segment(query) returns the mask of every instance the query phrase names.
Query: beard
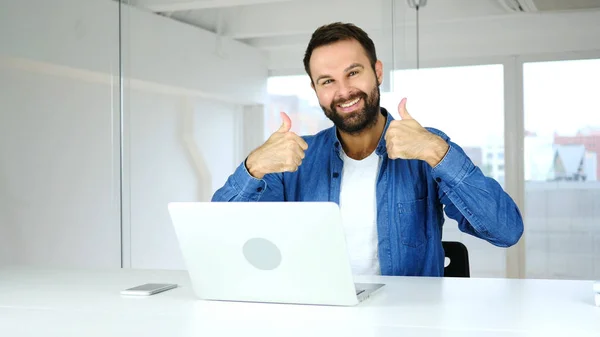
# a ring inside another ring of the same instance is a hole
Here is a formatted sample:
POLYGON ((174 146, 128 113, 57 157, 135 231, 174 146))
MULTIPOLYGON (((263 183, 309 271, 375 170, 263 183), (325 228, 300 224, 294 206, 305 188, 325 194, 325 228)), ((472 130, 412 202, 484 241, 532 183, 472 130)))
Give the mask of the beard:
POLYGON ((376 124, 379 111, 380 101, 380 91, 379 86, 375 86, 369 95, 362 91, 353 92, 347 97, 343 97, 333 101, 332 102, 329 108, 320 105, 325 114, 334 124, 339 130, 351 135, 356 135, 372 127, 376 124), (357 98, 361 98, 364 103, 363 109, 349 113, 337 113, 337 104, 351 101, 357 98))

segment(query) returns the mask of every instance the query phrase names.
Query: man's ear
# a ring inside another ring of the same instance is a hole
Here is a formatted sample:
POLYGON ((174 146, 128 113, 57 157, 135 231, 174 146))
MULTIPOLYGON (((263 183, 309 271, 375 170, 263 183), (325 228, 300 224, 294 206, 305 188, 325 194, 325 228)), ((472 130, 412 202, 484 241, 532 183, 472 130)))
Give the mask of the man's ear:
POLYGON ((375 71, 377 79, 378 85, 381 85, 383 82, 383 65, 381 61, 379 60, 377 60, 375 64, 375 71))

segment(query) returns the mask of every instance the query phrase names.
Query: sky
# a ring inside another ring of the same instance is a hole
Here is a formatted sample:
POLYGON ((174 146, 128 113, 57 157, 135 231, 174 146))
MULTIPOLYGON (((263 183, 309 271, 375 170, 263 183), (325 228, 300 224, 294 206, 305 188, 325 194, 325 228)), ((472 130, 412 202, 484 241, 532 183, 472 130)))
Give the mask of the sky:
POLYGON ((524 99, 525 123, 526 129, 542 134, 551 134, 555 131, 562 135, 573 135, 580 129, 588 126, 593 127, 600 127, 600 101, 597 97, 600 93, 600 59, 584 60, 532 63, 524 64, 524 99))

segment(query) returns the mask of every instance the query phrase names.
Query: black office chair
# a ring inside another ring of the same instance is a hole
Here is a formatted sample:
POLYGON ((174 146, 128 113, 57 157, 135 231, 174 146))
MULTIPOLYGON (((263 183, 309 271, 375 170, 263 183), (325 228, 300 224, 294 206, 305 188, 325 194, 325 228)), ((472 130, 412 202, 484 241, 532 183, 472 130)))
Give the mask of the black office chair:
POLYGON ((450 262, 449 265, 444 268, 444 277, 470 277, 470 269, 469 262, 468 251, 465 245, 460 242, 443 241, 442 243, 445 253, 445 257, 449 258, 450 262))

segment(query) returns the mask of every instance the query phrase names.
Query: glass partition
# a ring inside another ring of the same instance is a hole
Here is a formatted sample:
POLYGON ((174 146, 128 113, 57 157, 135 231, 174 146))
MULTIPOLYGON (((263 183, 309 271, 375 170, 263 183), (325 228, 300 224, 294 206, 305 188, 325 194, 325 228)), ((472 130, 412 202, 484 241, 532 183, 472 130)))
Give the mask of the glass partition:
POLYGON ((0 140, 0 264, 69 267, 121 267, 120 187, 120 156, 119 3, 114 1, 38 0, 2 1, 0 13, 0 140))

